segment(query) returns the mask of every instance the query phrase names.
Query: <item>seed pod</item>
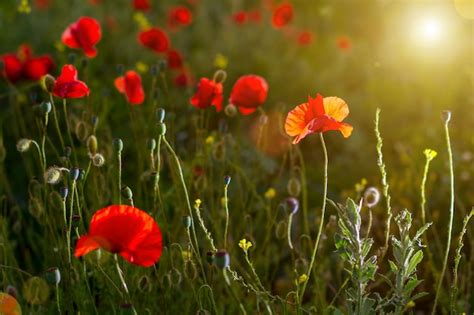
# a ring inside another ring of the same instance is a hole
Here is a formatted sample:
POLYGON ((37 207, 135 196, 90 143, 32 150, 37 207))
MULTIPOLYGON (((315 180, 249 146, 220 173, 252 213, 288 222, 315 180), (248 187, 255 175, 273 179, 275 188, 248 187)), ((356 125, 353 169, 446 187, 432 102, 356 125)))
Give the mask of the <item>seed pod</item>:
POLYGON ((115 138, 117 139, 114 139, 113 143, 114 149, 116 153, 121 153, 123 149, 123 141, 119 138, 115 138))
POLYGON ((55 78, 49 74, 46 74, 42 79, 42 86, 45 91, 49 93, 52 93, 54 89, 55 83, 55 78))
POLYGON ((155 116, 156 114, 156 119, 158 123, 163 123, 164 121, 166 112, 165 111, 163 108, 158 108, 156 111, 155 116))
POLYGON ((233 117, 237 114, 237 110, 236 106, 232 104, 228 104, 224 109, 224 113, 229 117, 233 117))
POLYGON ((278 223, 277 224, 275 230, 275 235, 278 240, 283 240, 287 235, 287 224, 286 220, 283 220, 278 223))
POLYGON ((191 227, 192 223, 192 218, 189 216, 183 216, 182 220, 183 224, 183 226, 187 229, 189 229, 191 227))
POLYGON ((95 155, 97 153, 98 143, 97 139, 95 135, 90 135, 87 141, 87 145, 88 151, 91 155, 95 155))
POLYGON ((61 198, 65 200, 67 198, 68 194, 68 187, 62 187, 61 186, 60 191, 61 198))
POLYGON ((133 193, 131 189, 127 186, 123 186, 125 187, 122 187, 121 192, 122 196, 126 199, 128 200, 132 200, 133 198, 133 193))
POLYGON ((45 171, 44 175, 44 179, 46 183, 53 185, 59 183, 62 178, 62 174, 61 169, 55 166, 51 166, 45 171))
POLYGON ((297 213, 299 209, 299 202, 296 198, 290 197, 285 200, 286 207, 288 212, 293 215, 297 213))
POLYGON ((80 173, 80 169, 76 167, 75 167, 70 170, 69 176, 72 181, 77 181, 79 178, 80 173))
POLYGON ((147 149, 152 152, 155 150, 156 146, 156 140, 154 138, 150 138, 149 140, 148 138, 147 145, 147 149))
POLYGON ((299 180, 295 177, 291 177, 289 181, 288 180, 287 188, 288 194, 293 197, 298 197, 301 191, 301 185, 299 180))
POLYGON ((74 64, 77 56, 76 55, 75 53, 71 53, 69 54, 68 55, 68 64, 74 64))
POLYGON ((80 141, 86 141, 86 140, 88 137, 89 132, 87 126, 83 121, 80 121, 76 124, 75 129, 75 133, 77 137, 80 141))
POLYGON ((43 115, 49 114, 51 110, 52 107, 50 102, 45 102, 41 103, 40 107, 43 115))
POLYGON ((150 69, 150 72, 152 76, 157 76, 159 72, 159 66, 157 64, 153 64, 150 69))
POLYGON ((229 267, 230 263, 230 257, 227 251, 225 250, 218 250, 215 256, 214 262, 217 267, 221 269, 223 269, 229 267))
POLYGON ((8 285, 6 289, 6 293, 10 295, 16 299, 18 298, 18 290, 12 285, 8 285))
POLYGON ((224 176, 224 183, 227 187, 229 185, 231 181, 231 177, 229 175, 225 175, 227 176, 224 176))
POLYGON ((56 285, 60 283, 61 279, 61 275, 59 269, 56 267, 52 267, 48 269, 45 274, 46 280, 51 284, 56 285))
POLYGON ((91 124, 94 129, 97 128, 99 121, 99 117, 94 115, 94 116, 91 117, 91 124))
POLYGON ((166 127, 165 123, 161 123, 163 122, 157 124, 158 134, 158 135, 163 136, 166 134, 166 127))
POLYGON ((451 119, 451 115, 452 117, 451 111, 447 110, 443 110, 445 111, 442 111, 442 118, 447 124, 451 119))
POLYGON ((102 154, 98 153, 94 155, 92 159, 93 165, 97 167, 102 167, 105 163, 105 159, 102 154))
POLYGON ((16 146, 18 151, 22 153, 25 152, 27 152, 30 148, 32 141, 32 140, 24 138, 23 138, 18 141, 16 146))
POLYGON ((151 291, 152 287, 150 279, 147 275, 141 276, 138 280, 137 286, 140 291, 149 293, 151 291))

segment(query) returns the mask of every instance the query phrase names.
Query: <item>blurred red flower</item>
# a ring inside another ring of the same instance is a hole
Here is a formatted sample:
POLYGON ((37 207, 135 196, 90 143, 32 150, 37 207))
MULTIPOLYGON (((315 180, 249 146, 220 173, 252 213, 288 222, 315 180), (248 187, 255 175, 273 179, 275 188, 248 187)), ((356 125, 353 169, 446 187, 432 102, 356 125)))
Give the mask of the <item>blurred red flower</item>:
POLYGON ((268 91, 268 85, 265 79, 257 75, 244 75, 237 80, 232 89, 231 94, 229 100, 230 103, 236 106, 243 115, 248 115, 256 111, 259 106, 263 105, 266 99, 268 91))
POLYGON ((274 9, 272 19, 272 23, 275 28, 281 28, 285 26, 289 23, 290 23, 293 18, 293 6, 289 3, 282 3, 274 9))
POLYGON ((77 69, 73 65, 67 64, 63 66, 60 76, 56 79, 53 91, 54 95, 61 98, 81 98, 89 94, 90 91, 87 85, 83 82, 77 79, 78 78, 77 69))
POLYGON ((175 86, 180 87, 187 87, 193 85, 194 79, 192 75, 189 71, 189 70, 182 68, 179 74, 174 78, 174 82, 175 86))
POLYGON ((97 55, 97 50, 95 46, 100 40, 102 35, 101 31, 101 27, 97 20, 90 17, 80 17, 77 21, 69 25, 63 33, 62 36, 62 41, 67 47, 75 49, 82 49, 87 57, 92 58, 97 55))
POLYGON ((126 96, 127 100, 130 104, 137 105, 143 103, 145 96, 144 90, 142 84, 140 75, 134 71, 127 71, 124 76, 116 78, 114 84, 118 91, 126 96))
POLYGON ((285 130, 288 135, 294 137, 293 144, 299 143, 303 138, 312 133, 317 132, 324 132, 332 130, 339 130, 345 138, 349 137, 352 133, 353 127, 347 123, 341 122, 346 118, 349 113, 349 109, 347 103, 343 100, 337 97, 328 97, 324 98, 318 93, 315 99, 308 97, 308 102, 299 105, 288 113, 285 124, 285 130))
POLYGON ((151 5, 150 0, 133 0, 133 8, 136 10, 147 11, 151 9, 151 5))
POLYGON ((232 16, 233 20, 237 25, 241 25, 245 23, 247 18, 247 15, 245 11, 236 11, 232 16))
POLYGON ((154 27, 147 30, 140 32, 138 38, 139 42, 144 46, 158 53, 166 52, 170 47, 170 42, 167 34, 162 30, 156 27, 154 27))
POLYGON ((167 56, 168 64, 169 68, 173 69, 177 69, 181 68, 183 64, 183 60, 181 54, 176 50, 170 50, 167 52, 167 56))
POLYGON ((312 32, 308 31, 301 31, 298 35, 297 40, 299 45, 304 46, 311 44, 313 40, 313 36, 312 32))
POLYGON ((219 112, 222 110, 223 92, 223 85, 207 78, 201 78, 197 86, 195 94, 190 98, 190 103, 197 108, 204 109, 212 105, 215 107, 217 112, 219 112))
POLYGON ((4 66, 1 76, 6 78, 13 83, 22 79, 36 81, 51 71, 54 67, 54 63, 51 57, 47 55, 36 57, 32 56, 32 51, 30 45, 24 44, 18 48, 17 54, 5 54, 0 56, 0 60, 3 62, 4 66))
POLYGON ((248 11, 247 14, 248 19, 250 22, 257 23, 257 24, 261 22, 262 18, 262 15, 260 11, 261 10, 255 9, 254 10, 248 11))
POLYGON ((352 42, 348 36, 339 36, 337 39, 337 45, 341 51, 350 51, 352 47, 352 42))
POLYGON ((51 0, 35 0, 35 2, 34 2, 36 7, 41 10, 47 9, 51 4, 51 0))
POLYGON ((112 253, 117 253, 130 263, 145 267, 149 267, 155 264, 160 258, 162 251, 162 235, 159 227, 153 218, 145 212, 137 208, 126 205, 112 205, 99 210, 92 217, 89 228, 89 233, 80 237, 76 245, 74 255, 80 257, 94 250, 101 248, 112 253))
POLYGON ((187 8, 183 6, 176 6, 172 8, 171 8, 168 14, 168 24, 171 28, 175 28, 181 26, 187 26, 191 24, 192 22, 192 15, 191 11, 187 8))

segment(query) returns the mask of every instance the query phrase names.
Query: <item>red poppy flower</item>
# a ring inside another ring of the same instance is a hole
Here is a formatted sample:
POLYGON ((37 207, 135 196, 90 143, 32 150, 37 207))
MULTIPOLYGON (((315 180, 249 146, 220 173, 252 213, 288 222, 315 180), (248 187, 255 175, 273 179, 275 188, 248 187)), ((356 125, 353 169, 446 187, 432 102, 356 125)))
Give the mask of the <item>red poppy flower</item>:
POLYGON ((295 137, 293 141, 294 144, 299 143, 301 139, 314 132, 324 132, 332 130, 339 130, 345 138, 349 137, 352 133, 353 127, 347 123, 341 122, 346 118, 349 113, 349 108, 345 101, 337 97, 328 97, 324 98, 318 93, 315 99, 308 97, 308 102, 297 106, 288 113, 285 124, 285 130, 288 135, 295 137))
POLYGON ((9 81, 14 82, 23 79, 37 81, 43 76, 49 73, 54 67, 54 63, 51 57, 46 55, 38 57, 33 57, 30 45, 24 44, 19 47, 17 54, 6 54, 0 57, 4 64, 4 70, 2 76, 5 76, 9 81))
POLYGON ((182 67, 183 63, 182 57, 180 53, 176 50, 170 50, 167 52, 167 56, 168 64, 169 68, 174 69, 178 69, 182 67))
POLYGON ((77 79, 78 78, 77 69, 72 65, 68 64, 63 66, 60 76, 56 79, 53 91, 54 95, 61 98, 81 98, 89 94, 89 89, 85 83, 77 79))
POLYGON ((339 36, 337 39, 337 44, 340 50, 344 51, 348 51, 351 50, 352 46, 352 43, 349 37, 345 36, 339 36))
POLYGON ((39 9, 47 9, 51 4, 50 0, 35 0, 35 6, 39 9))
POLYGON ((69 25, 63 33, 62 36, 62 41, 67 47, 75 49, 82 49, 88 58, 94 58, 97 54, 97 50, 95 46, 101 39, 101 27, 97 20, 90 17, 80 17, 77 21, 69 25))
POLYGON ((313 40, 313 35, 311 32, 307 31, 303 31, 299 33, 297 39, 299 45, 301 46, 305 46, 311 44, 313 40))
POLYGON ((281 28, 290 23, 293 18, 293 6, 288 3, 284 3, 275 8, 272 18, 272 23, 275 28, 281 28))
POLYGON ((268 85, 265 79, 259 76, 255 75, 246 75, 239 78, 234 85, 232 89, 229 101, 238 108, 240 112, 244 115, 248 115, 256 111, 259 106, 263 105, 266 99, 268 91, 268 85))
POLYGON ((154 27, 139 33, 138 39, 141 44, 146 47, 158 53, 164 52, 168 50, 170 46, 170 42, 168 37, 166 33, 162 30, 158 28, 154 27))
POLYGON ((192 23, 192 15, 191 11, 187 8, 183 6, 177 6, 172 8, 171 8, 168 15, 168 25, 172 28, 178 27, 181 26, 187 26, 192 23))
POLYGON ((242 25, 246 22, 247 16, 246 12, 244 11, 238 11, 232 15, 233 21, 238 25, 242 25))
POLYGON ((133 7, 135 10, 148 11, 151 7, 151 5, 150 0, 133 0, 133 7))
POLYGON ((194 96, 190 99, 190 103, 197 108, 204 109, 212 105, 215 107, 217 112, 219 112, 222 110, 223 92, 223 87, 222 83, 217 83, 213 80, 206 78, 201 78, 197 86, 194 96))
POLYGON ((186 69, 182 69, 178 75, 174 78, 174 85, 178 87, 183 87, 181 88, 187 87, 193 85, 194 79, 191 73, 186 69))
POLYGON ((257 23, 257 24, 261 22, 262 18, 262 14, 261 14, 260 10, 256 9, 255 10, 249 11, 247 14, 248 19, 250 22, 257 23))
POLYGON ((127 100, 130 104, 137 105, 143 103, 145 96, 144 90, 143 89, 140 75, 134 71, 127 71, 125 76, 120 77, 116 78, 115 82, 115 86, 119 92, 126 95, 127 100))
POLYGON ((101 248, 112 253, 117 253, 130 263, 145 267, 153 266, 159 259, 162 252, 162 235, 159 227, 152 217, 142 210, 126 205, 112 205, 99 210, 94 214, 90 223, 89 233, 80 237, 76 245, 74 256, 80 257, 96 249, 101 248))

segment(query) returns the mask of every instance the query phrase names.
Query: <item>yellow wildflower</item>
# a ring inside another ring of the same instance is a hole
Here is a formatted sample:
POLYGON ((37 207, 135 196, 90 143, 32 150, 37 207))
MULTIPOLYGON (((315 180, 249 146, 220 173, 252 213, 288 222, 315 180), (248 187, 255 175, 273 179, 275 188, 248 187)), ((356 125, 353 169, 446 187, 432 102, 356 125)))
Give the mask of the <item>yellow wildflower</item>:
POLYGON ((308 280, 308 276, 306 274, 302 274, 299 278, 298 280, 298 284, 301 284, 307 281, 308 280))
POLYGON ((145 15, 141 12, 136 12, 135 14, 134 12, 133 18, 140 28, 140 29, 144 30, 150 28, 151 26, 150 22, 148 20, 145 15))
POLYGON ((437 155, 437 152, 435 150, 429 149, 425 149, 424 152, 424 154, 427 160, 430 161, 434 159, 437 155))
POLYGON ((19 13, 25 14, 29 14, 31 12, 31 8, 28 2, 28 0, 22 0, 20 4, 17 9, 19 13))
POLYGON ((245 238, 239 241, 239 247, 243 250, 245 251, 243 252, 247 252, 249 248, 253 246, 253 245, 249 240, 248 242, 245 238))
POLYGON ((214 62, 214 66, 220 69, 224 69, 227 67, 228 63, 228 58, 223 55, 219 53, 215 56, 214 62))
POLYGON ((273 188, 269 188, 265 193, 265 195, 264 193, 265 198, 270 200, 274 198, 276 195, 276 190, 273 188))
POLYGON ((205 139, 205 143, 209 145, 213 144, 215 140, 214 136, 211 135, 209 136, 205 139))
POLYGON ((198 208, 199 208, 202 202, 200 199, 196 199, 195 202, 195 207, 198 208))
POLYGON ((147 64, 140 61, 138 63, 137 61, 135 68, 136 66, 137 71, 141 73, 144 73, 148 72, 149 68, 149 66, 147 64))

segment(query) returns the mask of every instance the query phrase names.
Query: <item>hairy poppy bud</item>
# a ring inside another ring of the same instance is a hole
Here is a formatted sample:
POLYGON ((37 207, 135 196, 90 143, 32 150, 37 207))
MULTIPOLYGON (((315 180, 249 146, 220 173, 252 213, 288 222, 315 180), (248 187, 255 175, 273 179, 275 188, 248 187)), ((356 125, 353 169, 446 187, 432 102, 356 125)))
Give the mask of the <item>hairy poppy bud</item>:
POLYGON ((163 108, 158 108, 156 111, 156 118, 158 123, 163 123, 164 121, 166 112, 165 111, 163 108))
POLYGON ((286 204, 287 210, 293 215, 297 213, 299 209, 299 202, 296 198, 290 197, 288 198, 287 198, 285 202, 286 204))
POLYGON ((41 110, 44 115, 48 114, 51 110, 51 103, 49 102, 42 102, 40 106, 41 110))
POLYGON ((82 121, 80 121, 76 123, 75 129, 75 133, 77 137, 80 141, 85 141, 87 138, 88 134, 88 130, 87 125, 82 121))
POLYGON ((96 153, 92 158, 93 165, 97 167, 102 167, 105 163, 105 159, 103 155, 99 153, 96 153))
POLYGON ((133 193, 131 189, 127 186, 123 186, 125 187, 122 187, 121 192, 122 196, 126 199, 128 200, 132 200, 133 198, 133 193))
POLYGON ((59 269, 56 267, 52 267, 47 270, 45 274, 45 277, 48 282, 49 283, 55 285, 59 284, 61 280, 61 275, 59 269))
POLYGON ((148 150, 153 152, 155 150, 156 146, 156 140, 153 138, 149 139, 148 138, 147 145, 148 150))
POLYGON ((68 187, 61 187, 60 190, 60 194, 62 199, 65 200, 67 198, 68 194, 68 187))
POLYGON ((224 176, 224 183, 227 187, 229 185, 231 181, 231 177, 229 175, 225 175, 227 176, 224 176))
POLYGON ((224 113, 229 117, 234 117, 237 113, 237 108, 236 106, 232 104, 228 104, 224 109, 224 113))
POLYGON ((43 88, 46 92, 51 93, 53 92, 55 84, 55 78, 49 74, 45 74, 47 75, 43 76, 42 83, 43 88))
POLYGON ((22 152, 27 152, 30 148, 32 141, 33 140, 29 139, 23 138, 18 141, 16 147, 18 151, 24 153, 22 152))
POLYGON ((223 250, 219 250, 215 255, 214 262, 217 267, 221 269, 223 269, 229 267, 230 263, 230 257, 227 251, 223 250))
POLYGON ((119 138, 115 138, 117 139, 114 139, 113 143, 114 149, 116 152, 117 153, 121 153, 123 149, 123 141, 119 138))
POLYGON ((158 133, 160 136, 164 136, 166 133, 166 127, 165 123, 161 123, 163 122, 157 124, 158 133))
POLYGON ((378 189, 374 187, 370 187, 365 191, 364 196, 364 202, 367 207, 371 208, 375 206, 379 202, 380 198, 380 193, 378 189))
POLYGON ((140 277, 137 284, 138 289, 143 292, 150 292, 152 288, 151 281, 149 277, 145 275, 141 277, 140 277))
POLYGON ((447 110, 443 110, 445 111, 442 111, 442 116, 443 120, 447 123, 451 120, 451 111, 447 110))
POLYGON ((301 186, 300 182, 297 178, 293 177, 288 181, 287 188, 287 190, 290 196, 296 197, 300 194, 301 190, 301 186))
POLYGON ((62 175, 60 168, 56 167, 57 166, 52 166, 47 169, 44 174, 44 178, 45 182, 49 184, 54 185, 60 182, 62 175))
POLYGON ((182 220, 183 224, 183 226, 187 229, 189 229, 191 227, 192 223, 192 218, 189 216, 183 216, 182 220))
POLYGON ((73 181, 77 181, 79 178, 80 172, 79 168, 74 167, 74 168, 71 169, 69 175, 71 180, 73 181))
POLYGON ((90 135, 87 141, 87 146, 88 150, 91 155, 95 155, 97 153, 98 143, 97 139, 95 135, 90 135))

